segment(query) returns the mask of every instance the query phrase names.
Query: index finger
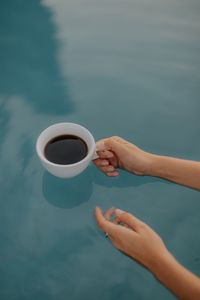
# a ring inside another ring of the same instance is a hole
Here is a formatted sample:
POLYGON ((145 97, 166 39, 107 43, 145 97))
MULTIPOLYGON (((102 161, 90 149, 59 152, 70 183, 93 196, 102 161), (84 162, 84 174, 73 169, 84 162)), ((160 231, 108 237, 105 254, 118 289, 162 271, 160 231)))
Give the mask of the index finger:
POLYGON ((139 231, 145 224, 140 220, 131 214, 125 211, 118 209, 117 210, 116 208, 115 213, 118 219, 119 220, 123 222, 133 229, 134 231, 139 232, 139 231))
POLYGON ((96 147, 97 151, 102 151, 109 150, 109 149, 105 144, 105 139, 101 139, 103 140, 98 140, 100 141, 96 142, 96 147))
POLYGON ((108 159, 113 157, 113 152, 109 150, 111 149, 105 144, 107 143, 105 143, 107 139, 101 139, 103 140, 99 140, 96 144, 96 150, 100 159, 108 159))
POLYGON ((102 230, 112 236, 112 235, 116 230, 116 226, 118 226, 114 224, 107 220, 106 219, 103 215, 101 209, 98 207, 96 207, 95 210, 95 215, 97 223, 102 230))

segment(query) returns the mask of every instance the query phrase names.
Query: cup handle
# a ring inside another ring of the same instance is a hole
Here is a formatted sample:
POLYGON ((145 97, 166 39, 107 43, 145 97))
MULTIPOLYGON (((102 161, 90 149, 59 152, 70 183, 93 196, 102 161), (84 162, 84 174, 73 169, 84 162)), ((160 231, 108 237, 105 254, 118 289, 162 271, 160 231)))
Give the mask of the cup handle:
POLYGON ((95 150, 94 156, 93 154, 92 160, 94 160, 98 158, 99 158, 99 156, 95 150))

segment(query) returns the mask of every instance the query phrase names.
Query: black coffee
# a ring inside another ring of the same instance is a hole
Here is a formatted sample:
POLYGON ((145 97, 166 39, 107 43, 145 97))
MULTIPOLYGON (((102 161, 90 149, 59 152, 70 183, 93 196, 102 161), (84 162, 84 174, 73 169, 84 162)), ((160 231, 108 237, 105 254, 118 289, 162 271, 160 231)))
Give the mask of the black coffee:
POLYGON ((45 147, 44 152, 46 158, 51 162, 64 165, 71 164, 81 161, 87 155, 88 151, 88 149, 86 144, 80 137, 73 135, 61 135, 56 137, 49 141, 45 147))

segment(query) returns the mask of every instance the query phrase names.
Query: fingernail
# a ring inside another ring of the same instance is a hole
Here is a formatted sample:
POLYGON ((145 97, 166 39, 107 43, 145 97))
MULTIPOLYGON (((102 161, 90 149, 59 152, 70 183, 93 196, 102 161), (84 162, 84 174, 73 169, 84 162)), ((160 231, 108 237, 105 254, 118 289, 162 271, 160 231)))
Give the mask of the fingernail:
POLYGON ((107 169, 108 172, 111 172, 115 170, 113 166, 109 166, 107 169))
POLYGON ((116 209, 115 212, 116 216, 120 215, 121 214, 126 212, 120 209, 116 209))
POLYGON ((115 171, 113 172, 113 176, 118 176, 119 174, 119 172, 115 171))
POLYGON ((107 161, 102 161, 101 164, 103 166, 105 166, 109 164, 109 162, 107 161))

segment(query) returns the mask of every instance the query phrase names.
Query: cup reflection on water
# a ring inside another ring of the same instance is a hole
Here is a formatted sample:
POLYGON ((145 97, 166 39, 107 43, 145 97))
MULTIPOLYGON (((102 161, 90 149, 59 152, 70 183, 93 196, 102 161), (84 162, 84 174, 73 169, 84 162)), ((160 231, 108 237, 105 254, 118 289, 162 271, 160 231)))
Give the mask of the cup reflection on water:
POLYGON ((63 178, 68 178, 73 177, 83 172, 88 166, 91 161, 96 158, 96 146, 95 141, 91 133, 84 127, 78 124, 72 123, 57 123, 49 127, 42 131, 37 140, 36 145, 36 150, 39 158, 41 162, 45 169, 55 176, 63 178), (45 147, 49 142, 57 137, 62 136, 68 136, 66 135, 76 136, 83 140, 87 146, 87 153, 85 157, 79 161, 71 164, 59 164, 51 161, 46 158, 45 153, 45 147))

